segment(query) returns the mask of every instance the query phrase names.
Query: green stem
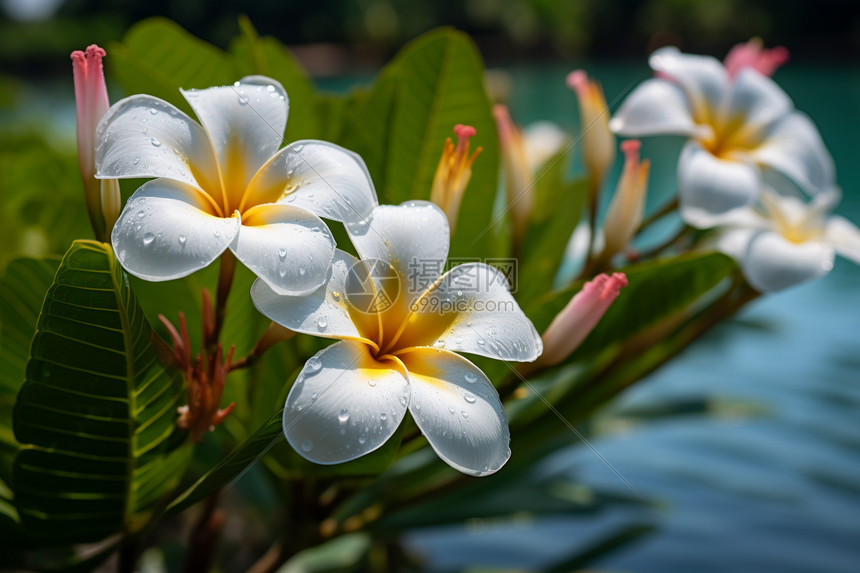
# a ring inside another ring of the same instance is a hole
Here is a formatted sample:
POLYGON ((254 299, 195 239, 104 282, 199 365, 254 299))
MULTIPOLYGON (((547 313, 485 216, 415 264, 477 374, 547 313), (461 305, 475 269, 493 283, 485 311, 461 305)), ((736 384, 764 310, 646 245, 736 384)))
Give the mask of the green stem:
POLYGON ((232 286, 236 267, 236 259, 232 252, 228 250, 221 255, 219 263, 219 275, 217 287, 215 314, 215 322, 213 340, 209 341, 210 348, 210 352, 214 351, 214 345, 218 343, 226 314, 227 303, 232 286))
POLYGON ((664 205, 659 209, 644 219, 637 230, 636 234, 640 233, 655 222, 678 209, 679 202, 676 194, 676 197, 664 205))

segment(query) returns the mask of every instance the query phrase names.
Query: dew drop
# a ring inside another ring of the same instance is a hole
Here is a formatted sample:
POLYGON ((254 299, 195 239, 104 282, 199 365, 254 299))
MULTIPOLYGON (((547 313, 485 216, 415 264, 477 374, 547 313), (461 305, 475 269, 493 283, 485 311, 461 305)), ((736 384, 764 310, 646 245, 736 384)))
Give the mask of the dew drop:
POLYGON ((349 413, 347 409, 343 409, 339 412, 338 416, 338 420, 341 424, 345 424, 348 421, 349 417, 349 413))
POLYGON ((405 407, 406 407, 408 402, 406 396, 401 396, 399 400, 402 406, 405 407))
POLYGON ((439 340, 438 340, 434 343, 434 347, 439 348, 444 348, 445 346, 445 341, 441 339, 439 340))
POLYGON ((140 210, 137 214, 138 219, 139 218, 143 218, 145 215, 146 214, 144 210, 140 210))
POLYGON ((317 325, 320 331, 322 331, 326 329, 328 324, 326 318, 324 317, 320 317, 317 321, 317 325))
POLYGON ((381 413, 380 415, 380 419, 383 421, 386 421, 387 419, 387 415, 385 413, 381 413))
POLYGON ((138 165, 140 162, 140 157, 135 157, 133 161, 134 165, 138 165))
POLYGON ((157 115, 158 111, 156 109, 152 108, 149 111, 152 116, 157 115))
POLYGON ((217 230, 214 231, 214 235, 216 238, 221 236, 221 234, 220 230, 215 229, 217 230))
POLYGON ((479 338, 477 341, 477 344, 482 346, 485 345, 485 340, 483 338, 479 338))
POLYGON ((249 100, 246 96, 242 95, 240 95, 238 99, 239 104, 242 105, 247 105, 249 101, 249 100))
POLYGON ((313 394, 312 392, 311 400, 314 401, 318 398, 318 393, 314 392, 313 394))
POLYGON ((286 259, 287 251, 285 248, 280 248, 278 252, 278 256, 281 261, 283 261, 286 259))
POLYGON ((467 413, 464 409, 461 413, 464 418, 468 418, 468 411, 467 413))
POLYGON ((456 293, 458 297, 462 297, 463 296, 463 292, 462 290, 458 290, 456 293))
POLYGON ((473 373, 470 372, 465 374, 465 379, 467 383, 474 383, 477 381, 477 377, 478 376, 473 373))
POLYGON ((309 358, 306 362, 304 371, 308 374, 314 374, 320 370, 322 365, 320 360, 316 356, 309 358))
POLYGON ((155 237, 152 233, 146 233, 143 237, 143 244, 145 245, 149 245, 154 241, 155 237))
POLYGON ((293 145, 291 146, 292 150, 296 152, 300 152, 303 148, 303 145, 301 144, 297 144, 299 145, 293 145))
POLYGON ((376 385, 376 381, 372 379, 368 379, 368 385, 371 387, 375 387, 376 385))
POLYGON ((161 146, 161 142, 156 138, 155 137, 151 138, 151 144, 156 147, 160 147, 161 146))
POLYGON ((303 276, 306 274, 306 268, 304 264, 301 264, 299 267, 299 273, 302 277, 303 276))
POLYGON ((359 444, 363 444, 362 445, 366 443, 366 438, 364 435, 360 435, 358 439, 359 444))
POLYGON ((284 268, 280 268, 278 272, 280 277, 283 278, 284 278, 287 272, 288 271, 284 268))
POLYGON ((450 414, 454 414, 456 412, 455 408, 451 407, 449 407, 448 410, 450 414))
POLYGON ((266 85, 266 90, 271 93, 275 92, 275 87, 272 85, 268 85, 267 87, 266 85))
POLYGON ((337 301, 338 300, 340 299, 341 295, 339 292, 335 291, 333 291, 332 294, 333 299, 337 301))
POLYGON ((180 245, 184 247, 187 241, 187 239, 185 235, 180 234, 178 237, 178 241, 180 245))
POLYGON ((464 399, 467 403, 471 404, 475 404, 476 400, 475 396, 469 393, 465 393, 467 394, 464 394, 464 399))
POLYGON ((302 442, 301 447, 304 452, 310 452, 313 448, 313 442, 310 440, 306 440, 302 442))

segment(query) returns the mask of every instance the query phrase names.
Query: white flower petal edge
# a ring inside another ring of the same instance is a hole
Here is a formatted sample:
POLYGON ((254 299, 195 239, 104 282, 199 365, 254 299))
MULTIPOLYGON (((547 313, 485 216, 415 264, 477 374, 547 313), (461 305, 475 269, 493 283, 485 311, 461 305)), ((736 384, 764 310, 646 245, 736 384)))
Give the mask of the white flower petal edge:
POLYGON ((795 111, 775 123, 767 132, 764 140, 759 147, 751 152, 751 156, 757 161, 789 177, 809 195, 814 195, 820 190, 828 190, 835 182, 835 169, 832 157, 827 150, 818 131, 812 122, 805 114, 795 111))
POLYGON ((331 266, 330 276, 325 285, 307 295, 286 298, 278 294, 265 282, 259 279, 252 286, 251 297, 255 306, 263 315, 293 331, 328 338, 346 338, 363 340, 350 316, 345 299, 346 279, 350 268, 359 260, 344 251, 336 250, 331 266))
POLYGON ((412 391, 409 410, 421 430, 436 453, 447 463, 459 471, 475 476, 482 476, 494 473, 506 463, 511 454, 509 447, 510 437, 507 418, 497 392, 483 372, 468 360, 448 351, 431 348, 414 348, 399 356, 408 370, 412 391))
POLYGON ((353 341, 340 341, 319 352, 306 362, 287 398, 283 415, 283 428, 286 439, 295 450, 305 458, 316 463, 329 465, 350 461, 378 449, 392 436, 403 419, 409 402, 410 386, 397 361, 377 362, 370 354, 366 345, 353 341))
POLYGON ((112 242, 119 261, 129 273, 149 281, 164 281, 183 277, 207 266, 225 251, 239 231, 240 221, 237 217, 222 218, 215 215, 203 192, 178 181, 162 178, 145 183, 130 198, 112 232, 112 242))
POLYGON ((304 295, 318 289, 326 280, 334 254, 335 240, 321 219, 306 210, 280 205, 261 205, 246 212, 242 221, 242 227, 230 248, 240 261, 278 293, 288 295, 304 295))
POLYGON ((680 213, 685 222, 697 228, 710 228, 718 217, 733 209, 750 205, 755 201, 761 188, 761 173, 755 165, 738 161, 719 159, 695 142, 688 142, 685 146, 680 159, 678 171, 680 213))
POLYGON ((509 291, 507 279, 499 270, 483 263, 466 263, 451 269, 417 301, 403 337, 397 344, 406 346, 424 345, 471 353, 500 360, 533 361, 541 354, 543 348, 540 336, 531 322, 522 311, 509 291), (420 334, 421 340, 415 339, 420 334))
POLYGON ((400 298, 404 307, 409 308, 414 300, 424 292, 442 273, 449 249, 450 233, 447 217, 439 207, 427 201, 409 201, 397 206, 383 204, 374 210, 368 222, 361 222, 347 226, 350 237, 362 260, 380 260, 388 263, 401 274, 403 281, 400 298))
POLYGON ((278 149, 282 142, 288 114, 288 102, 285 90, 276 80, 261 76, 247 76, 231 86, 214 87, 198 90, 181 90, 209 136, 220 164, 223 184, 228 188, 245 189, 257 171, 278 149))
POLYGON ((793 104, 789 97, 773 80, 751 69, 747 68, 741 71, 732 83, 725 107, 721 112, 724 116, 720 118, 723 124, 731 124, 737 121, 743 122, 743 131, 747 134, 756 134, 776 121, 792 112, 793 104))
POLYGON ((860 230, 854 225, 846 219, 840 216, 831 216, 826 224, 825 235, 827 239, 834 247, 838 254, 860 264, 860 230))
MULTIPOLYGON (((96 158, 97 178, 144 178, 165 177, 203 189, 220 188, 219 169, 208 137, 202 127, 177 108, 162 100, 148 95, 134 95, 115 103, 101 120, 97 129, 96 158)), ((221 196, 212 198, 220 204, 221 196)))
POLYGON ((722 64, 713 57, 688 54, 681 53, 676 47, 667 47, 656 50, 649 58, 651 69, 670 77, 678 83, 686 93, 692 105, 693 114, 698 123, 705 122, 709 120, 713 110, 717 110, 724 99, 729 83, 728 75, 722 64))
POLYGON ((314 140, 300 140, 292 143, 279 151, 266 162, 251 182, 244 202, 259 203, 281 203, 306 209, 322 217, 348 223, 366 219, 378 204, 376 193, 370 175, 362 158, 355 153, 332 143, 314 140))
POLYGON ((655 78, 644 81, 626 98, 609 124, 611 130, 623 136, 634 137, 668 134, 694 136, 701 132, 701 126, 697 126, 693 120, 689 104, 681 88, 666 80, 655 78))
POLYGON ((759 292, 769 292, 783 289, 796 284, 818 278, 826 274, 834 267, 834 249, 825 243, 816 241, 797 244, 789 241, 777 233, 764 231, 751 237, 747 250, 740 263, 745 276, 750 284, 759 292))

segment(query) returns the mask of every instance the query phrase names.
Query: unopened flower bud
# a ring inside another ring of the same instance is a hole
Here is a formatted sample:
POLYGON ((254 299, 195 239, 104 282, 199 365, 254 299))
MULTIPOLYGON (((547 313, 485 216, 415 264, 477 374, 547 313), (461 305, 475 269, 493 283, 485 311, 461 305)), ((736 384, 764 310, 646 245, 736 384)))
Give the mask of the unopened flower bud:
POLYGON ((520 243, 525 233, 529 217, 533 209, 534 203, 534 192, 532 188, 532 178, 533 174, 530 169, 521 130, 513 122, 506 106, 498 104, 493 109, 499 135, 505 178, 508 211, 512 218, 515 243, 520 243))
POLYGON ((567 85, 576 92, 579 105, 583 144, 583 160, 588 173, 592 199, 596 198, 606 174, 613 164, 615 159, 615 137, 609 129, 609 112, 602 89, 596 81, 590 80, 584 70, 577 70, 570 73, 567 77, 567 85))
POLYGON ((772 76, 778 68, 786 63, 789 58, 789 52, 787 48, 780 46, 769 49, 764 48, 762 38, 752 38, 748 42, 735 45, 725 58, 724 65, 730 77, 734 78, 743 68, 751 68, 766 76, 772 76))
POLYGON ((641 145, 639 140, 627 140, 620 145, 625 158, 624 167, 608 210, 604 228, 605 245, 602 257, 606 260, 625 248, 633 238, 638 228, 642 222, 647 188, 647 182, 650 164, 648 160, 640 161, 639 152, 641 145))
POLYGON ((470 144, 469 139, 476 134, 475 128, 467 125, 457 124, 454 128, 454 133, 458 136, 456 145, 452 142, 451 138, 447 138, 434 178, 431 194, 431 200, 443 210, 447 216, 452 235, 455 229, 458 214, 463 195, 471 177, 471 167, 475 159, 482 150, 479 145, 470 156, 470 144))
POLYGON ((558 364, 564 360, 576 350, 598 323, 619 293, 628 283, 626 276, 622 273, 600 274, 582 288, 553 320, 542 336, 544 351, 535 363, 539 366, 546 367, 558 364))
POLYGON ((84 51, 74 51, 71 55, 75 88, 78 156, 79 167, 85 191, 86 204, 93 229, 98 239, 104 241, 109 237, 110 231, 120 212, 120 191, 118 181, 114 179, 95 180, 95 140, 98 123, 110 107, 104 77, 102 59, 106 55, 105 50, 96 45, 91 45, 84 51))

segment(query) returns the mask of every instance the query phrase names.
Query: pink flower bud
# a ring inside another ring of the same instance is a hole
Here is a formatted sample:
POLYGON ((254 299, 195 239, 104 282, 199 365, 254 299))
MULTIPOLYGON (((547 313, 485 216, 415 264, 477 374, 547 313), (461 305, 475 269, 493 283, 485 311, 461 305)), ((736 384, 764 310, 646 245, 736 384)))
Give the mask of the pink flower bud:
POLYGON ((431 194, 431 201, 438 205, 445 213, 448 219, 452 234, 455 228, 460 205, 463 195, 471 177, 471 166, 476 158, 483 149, 479 145, 470 156, 470 138, 476 135, 476 131, 474 127, 457 123, 453 129, 458 138, 456 147, 451 138, 447 138, 434 178, 431 194))
POLYGON ((508 211, 512 218, 515 243, 520 243, 524 237, 529 217, 533 209, 534 201, 534 192, 532 188, 532 180, 533 174, 530 169, 522 133, 519 127, 514 124, 506 106, 497 103, 493 110, 499 135, 505 178, 508 211))
POLYGON ((743 68, 751 68, 766 76, 772 76, 777 68, 785 64, 789 58, 789 51, 784 47, 780 46, 765 50, 761 38, 753 38, 747 42, 735 45, 725 58, 724 65, 730 77, 734 78, 743 68))
POLYGON ((553 320, 542 336, 544 350, 537 362, 540 366, 546 367, 555 365, 563 361, 575 351, 594 328, 623 288, 629 284, 624 273, 615 273, 611 275, 600 274, 582 288, 553 320))
POLYGON ((602 89, 596 81, 590 80, 584 70, 576 70, 567 75, 567 84, 577 95, 579 105, 583 144, 583 160, 588 171, 592 197, 596 197, 606 174, 613 164, 615 159, 615 137, 609 128, 609 119, 610 115, 602 89))
POLYGON ((105 114, 110 106, 104 78, 102 59, 106 54, 105 50, 96 45, 91 45, 84 51, 71 52, 76 102, 77 140, 79 167, 85 191, 85 196, 91 223, 98 239, 105 240, 120 211, 119 187, 116 180, 95 180, 95 145, 96 131, 99 121, 105 114))
POLYGON ((640 161, 639 152, 641 145, 640 140, 627 140, 620 145, 625 157, 624 168, 608 210, 604 228, 605 245, 603 257, 606 261, 615 254, 625 248, 633 238, 642 221, 647 188, 647 181, 650 165, 648 160, 640 161))

